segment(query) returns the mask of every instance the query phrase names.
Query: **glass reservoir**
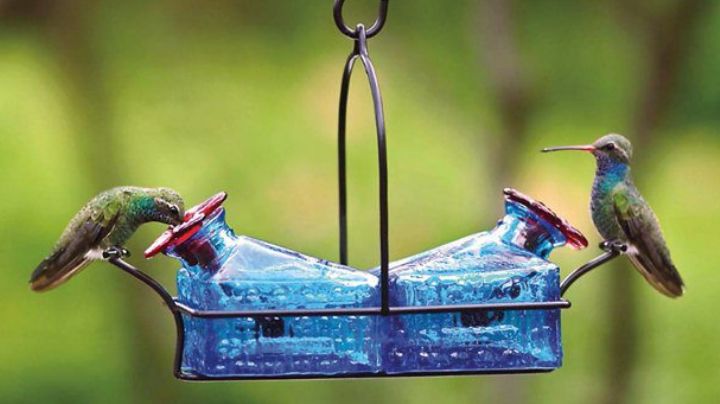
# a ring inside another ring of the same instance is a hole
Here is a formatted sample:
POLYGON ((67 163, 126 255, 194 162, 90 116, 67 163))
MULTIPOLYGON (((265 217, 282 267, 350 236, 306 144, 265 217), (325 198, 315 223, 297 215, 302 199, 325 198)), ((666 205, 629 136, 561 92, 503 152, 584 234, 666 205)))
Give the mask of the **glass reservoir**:
POLYGON ((560 367, 562 359, 560 332, 560 296, 559 268, 546 259, 554 248, 567 244, 580 249, 588 244, 582 234, 543 205, 514 190, 505 189, 505 216, 488 232, 475 234, 389 265, 390 314, 380 315, 381 288, 377 270, 366 272, 316 258, 246 236, 236 235, 225 221, 225 212, 221 206, 226 196, 223 192, 187 211, 183 223, 165 232, 146 252, 146 258, 162 252, 182 262, 177 279, 182 328, 180 372, 189 378, 204 379, 343 376, 540 371, 560 367), (492 308, 408 314, 392 313, 410 308, 481 304, 533 303, 546 302, 552 307, 532 310, 492 308), (315 316, 293 316, 277 313, 259 313, 268 310, 330 310, 343 308, 358 309, 376 314, 321 313, 315 316))
MULTIPOLYGON (((280 309, 314 309, 376 307, 379 303, 378 279, 371 274, 319 259, 248 237, 235 234, 226 224, 224 209, 217 208, 203 219, 199 227, 179 239, 167 248, 166 253, 183 262, 177 276, 179 302, 196 310, 230 311, 280 309)), ((185 339, 182 366, 183 373, 214 377, 231 377, 237 375, 271 375, 336 374, 378 371, 380 363, 377 316, 267 317, 202 318, 184 314, 185 339)))
MULTIPOLYGON (((414 256, 390 264, 390 297, 392 306, 426 306, 476 303, 535 302, 550 302, 560 300, 559 268, 547 259, 553 248, 569 243, 578 249, 588 244, 581 234, 543 205, 513 190, 507 189, 505 193, 505 215, 491 231, 472 235, 414 256)), ((383 368, 386 373, 507 371, 538 370, 558 368, 562 361, 559 309, 539 310, 478 311, 390 316, 384 324, 383 368)))

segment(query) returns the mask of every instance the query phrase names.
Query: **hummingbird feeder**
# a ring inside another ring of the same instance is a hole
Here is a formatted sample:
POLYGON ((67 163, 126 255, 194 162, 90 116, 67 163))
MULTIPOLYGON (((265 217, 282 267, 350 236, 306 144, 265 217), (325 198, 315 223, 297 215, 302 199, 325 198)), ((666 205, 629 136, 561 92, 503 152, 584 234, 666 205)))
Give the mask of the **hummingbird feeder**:
POLYGON ((160 296, 174 317, 177 334, 174 375, 181 380, 214 380, 345 378, 543 372, 560 368, 562 361, 560 310, 571 306, 562 296, 577 278, 624 252, 620 246, 610 245, 601 256, 580 267, 561 282, 558 266, 547 260, 552 249, 566 244, 579 249, 588 245, 583 235, 547 207, 512 189, 504 190, 505 215, 492 230, 472 235, 400 261, 390 263, 388 235, 389 217, 385 123, 381 93, 366 42, 381 31, 386 21, 388 0, 380 0, 379 16, 369 29, 358 23, 353 30, 343 22, 342 11, 343 0, 334 0, 334 20, 340 31, 355 42, 343 69, 340 93, 338 143, 340 263, 333 263, 233 232, 226 222, 222 204, 228 195, 220 193, 187 211, 183 223, 167 230, 144 252, 148 258, 162 252, 182 263, 177 275, 178 297, 173 297, 160 283, 118 257, 109 262, 144 283, 160 296), (372 94, 378 146, 379 188, 380 266, 372 271, 361 271, 347 265, 346 117, 349 82, 356 61, 362 63, 372 94))

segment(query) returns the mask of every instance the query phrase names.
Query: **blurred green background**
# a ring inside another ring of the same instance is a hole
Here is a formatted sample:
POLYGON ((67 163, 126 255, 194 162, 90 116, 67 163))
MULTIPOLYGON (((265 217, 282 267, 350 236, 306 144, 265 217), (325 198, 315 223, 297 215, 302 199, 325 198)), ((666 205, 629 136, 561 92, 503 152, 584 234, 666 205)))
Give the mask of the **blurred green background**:
MULTIPOLYGON (((674 301, 655 293, 626 262, 598 270, 570 290, 574 308, 563 313, 564 366, 551 374, 414 379, 190 384, 174 380, 171 371, 174 340, 173 320, 154 294, 108 264, 96 263, 62 288, 46 294, 31 294, 26 281, 75 211, 95 193, 115 185, 173 186, 193 204, 220 190, 229 191, 228 219, 236 231, 327 259, 337 259, 336 120, 340 73, 352 43, 333 26, 330 1, 140 1, 0 0, 0 259, 4 267, 0 291, 0 402, 198 402, 425 403, 464 402, 705 403, 720 398, 720 323, 713 316, 718 305, 717 229, 720 225, 720 73, 720 2, 695 0, 577 2, 392 0, 385 30, 369 42, 383 91, 388 128, 392 259, 396 259, 492 226, 501 213, 501 187, 513 186, 549 204, 590 236, 592 247, 585 251, 557 250, 552 257, 566 273, 598 253, 587 205, 595 165, 589 156, 577 154, 540 155, 537 150, 546 145, 589 142, 610 131, 626 134, 636 145, 634 173, 640 187, 660 218, 675 261, 687 283, 687 295, 674 301)), ((378 263, 375 141, 371 102, 364 76, 359 73, 352 79, 348 133, 349 167, 350 257, 352 265, 365 269, 378 263)), ((153 223, 140 230, 130 245, 134 262, 173 289, 176 262, 164 256, 145 263, 140 253, 164 227, 153 223)), ((349 23, 374 19, 376 0, 349 0, 344 14, 349 23)))

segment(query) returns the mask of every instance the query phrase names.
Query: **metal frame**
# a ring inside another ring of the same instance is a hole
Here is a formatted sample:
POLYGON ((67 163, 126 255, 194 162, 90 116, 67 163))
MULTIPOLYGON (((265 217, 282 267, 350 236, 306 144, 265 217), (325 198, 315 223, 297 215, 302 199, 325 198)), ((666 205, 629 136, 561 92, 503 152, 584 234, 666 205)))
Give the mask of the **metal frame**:
MULTIPOLYGON (((347 194, 346 169, 346 126, 347 104, 350 80, 355 62, 360 58, 369 82, 373 103, 377 134, 378 156, 379 191, 380 273, 380 281, 382 286, 381 301, 381 309, 384 314, 388 314, 389 300, 388 290, 389 272, 389 222, 386 137, 386 133, 382 98, 374 66, 368 54, 367 41, 370 32, 376 27, 374 33, 379 32, 383 24, 377 21, 384 21, 386 17, 382 14, 367 33, 362 23, 356 26, 353 49, 346 62, 342 74, 338 119, 338 174, 339 196, 339 248, 340 264, 348 265, 347 194)), ((338 27, 347 27, 337 19, 340 11, 336 11, 336 20, 338 27)), ((335 10, 339 10, 342 5, 343 0, 336 0, 335 10)), ((384 9, 381 5, 381 11, 387 12, 387 0, 383 0, 380 4, 385 4, 384 9)))
MULTIPOLYGON (((465 304, 438 306, 390 307, 389 300, 388 179, 385 125, 381 93, 373 64, 368 54, 367 39, 377 35, 384 26, 389 0, 380 0, 379 15, 371 27, 366 30, 362 24, 357 24, 353 31, 344 23, 341 10, 344 0, 335 0, 333 16, 338 29, 345 35, 354 40, 354 47, 347 59, 343 70, 339 103, 338 136, 339 212, 339 228, 340 262, 348 265, 346 154, 346 127, 347 105, 350 79, 355 62, 359 59, 362 63, 369 82, 373 100, 377 134, 379 177, 380 277, 381 297, 380 307, 360 308, 228 311, 210 311, 196 310, 178 301, 155 279, 118 257, 110 258, 109 262, 151 288, 164 302, 172 314, 175 322, 177 340, 174 361, 174 374, 176 378, 191 381, 224 380, 332 379, 337 378, 364 378, 459 375, 548 372, 555 368, 540 368, 531 370, 501 369, 462 371, 419 372, 396 374, 364 372, 329 375, 266 375, 221 377, 184 373, 181 367, 185 341, 184 316, 209 319, 251 317, 342 316, 358 315, 372 316, 409 315, 465 311, 546 310, 570 308, 571 303, 564 299, 546 302, 465 304)), ((617 243, 606 243, 604 253, 571 273, 561 282, 561 297, 575 281, 593 269, 624 253, 624 246, 617 243)))
MULTIPOLYGON (((184 315, 199 318, 215 319, 224 318, 259 317, 344 316, 359 315, 370 316, 407 315, 441 313, 464 311, 476 311, 539 310, 566 309, 571 307, 570 301, 561 298, 557 301, 517 303, 490 303, 436 306, 414 306, 388 307, 386 313, 381 307, 364 308, 312 309, 284 310, 213 311, 195 310, 178 301, 155 279, 120 258, 114 258, 107 261, 152 289, 161 298, 174 318, 176 330, 176 341, 173 373, 176 378, 189 381, 201 381, 311 379, 366 378, 437 376, 491 374, 540 373, 554 370, 554 368, 540 368, 531 370, 501 369, 462 371, 415 372, 398 374, 364 372, 358 373, 346 373, 331 375, 291 375, 256 375, 219 377, 182 372, 182 357, 185 345, 184 315)), ((611 249, 569 274, 561 283, 561 296, 565 293, 572 283, 595 268, 622 254, 620 249, 611 249)))

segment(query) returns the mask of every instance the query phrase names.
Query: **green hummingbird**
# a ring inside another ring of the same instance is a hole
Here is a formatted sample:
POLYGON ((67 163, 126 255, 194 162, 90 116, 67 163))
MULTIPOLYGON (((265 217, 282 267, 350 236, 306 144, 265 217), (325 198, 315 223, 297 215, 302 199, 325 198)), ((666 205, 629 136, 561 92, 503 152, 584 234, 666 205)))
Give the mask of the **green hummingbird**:
POLYGON ((629 140, 619 134, 609 134, 600 138, 590 145, 553 147, 542 149, 543 152, 566 150, 580 150, 592 153, 596 159, 597 169, 592 189, 590 209, 593 221, 600 234, 605 240, 602 245, 606 246, 616 243, 624 244, 629 259, 649 283, 662 294, 671 297, 680 297, 684 291, 684 284, 671 258, 669 250, 663 237, 657 217, 635 186, 630 175, 630 162, 632 155, 632 146, 629 140))
POLYGON ((184 201, 177 192, 168 188, 145 188, 129 186, 123 186, 104 191, 96 196, 83 206, 66 227, 49 256, 40 263, 31 275, 30 284, 33 291, 45 291, 58 286, 95 260, 126 256, 130 254, 122 246, 142 224, 153 221, 173 225, 179 224, 182 220, 184 212, 184 201))

